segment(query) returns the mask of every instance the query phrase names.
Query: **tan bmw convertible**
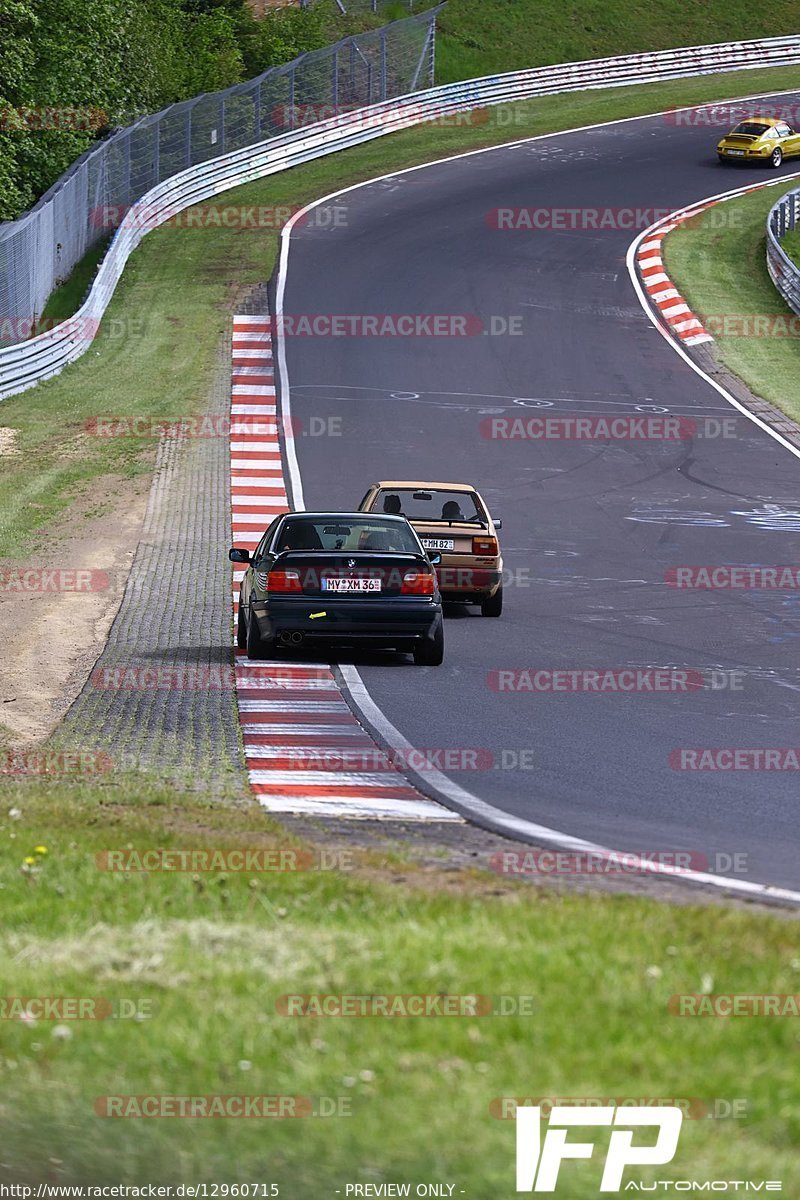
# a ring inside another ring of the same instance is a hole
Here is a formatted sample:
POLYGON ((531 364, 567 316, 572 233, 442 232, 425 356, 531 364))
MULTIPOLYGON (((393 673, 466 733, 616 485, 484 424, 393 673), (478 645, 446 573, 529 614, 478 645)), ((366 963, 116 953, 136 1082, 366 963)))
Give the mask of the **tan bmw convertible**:
POLYGON ((437 570, 440 593, 445 601, 479 604, 483 616, 498 617, 502 610, 502 561, 497 533, 502 521, 493 520, 480 494, 470 484, 414 481, 380 481, 370 486, 359 507, 360 511, 404 515, 415 529, 424 548, 442 555, 437 570))

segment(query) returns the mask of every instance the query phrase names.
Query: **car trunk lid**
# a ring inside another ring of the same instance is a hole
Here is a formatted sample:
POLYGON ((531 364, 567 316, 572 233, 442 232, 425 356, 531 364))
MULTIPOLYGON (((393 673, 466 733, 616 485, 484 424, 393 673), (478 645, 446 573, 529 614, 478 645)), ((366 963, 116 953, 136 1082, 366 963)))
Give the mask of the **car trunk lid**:
POLYGON ((439 521, 424 522, 414 520, 411 523, 426 550, 447 553, 472 553, 473 537, 487 533, 484 528, 474 523, 455 522, 451 524, 439 521))
POLYGON ((294 587, 295 593, 319 599, 366 599, 397 596, 402 594, 404 575, 432 569, 418 556, 406 554, 357 551, 349 553, 329 552, 321 554, 313 552, 299 551, 281 554, 272 568, 273 572, 296 573, 299 577, 299 589, 294 587))

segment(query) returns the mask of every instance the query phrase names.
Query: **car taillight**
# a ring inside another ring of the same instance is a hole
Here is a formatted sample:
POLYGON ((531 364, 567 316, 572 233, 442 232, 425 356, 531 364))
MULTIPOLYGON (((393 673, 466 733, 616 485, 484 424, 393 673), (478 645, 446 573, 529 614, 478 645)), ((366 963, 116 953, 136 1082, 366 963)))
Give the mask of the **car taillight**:
POLYGON ((302 591, 302 587, 299 572, 292 570, 279 570, 270 571, 266 579, 266 592, 278 592, 289 593, 302 591))
POLYGON ((476 555, 494 557, 498 555, 499 549, 497 539, 490 537, 473 537, 472 542, 472 553, 476 555))
POLYGON ((424 595, 433 595, 434 591, 434 574, 429 572, 408 571, 404 574, 401 587, 401 594, 424 595))

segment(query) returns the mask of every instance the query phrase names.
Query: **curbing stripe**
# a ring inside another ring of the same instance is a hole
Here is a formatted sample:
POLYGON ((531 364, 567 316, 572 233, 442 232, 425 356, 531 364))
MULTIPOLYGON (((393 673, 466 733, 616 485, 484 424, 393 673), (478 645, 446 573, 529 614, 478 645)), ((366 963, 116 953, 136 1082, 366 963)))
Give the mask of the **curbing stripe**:
MULTIPOLYGON (((237 646, 235 657, 235 683, 249 782, 261 805, 268 811, 356 819, 464 822, 460 815, 421 794, 390 761, 386 770, 352 770, 352 756, 359 753, 367 764, 385 760, 385 753, 353 715, 328 664, 277 662, 252 663, 237 646)), ((271 322, 269 317, 235 316, 232 337, 230 453, 231 525, 234 543, 253 551, 274 516, 289 509, 280 452, 273 371, 262 360, 272 359, 271 322)), ((238 618, 238 585, 246 570, 236 566, 232 572, 232 606, 234 621, 238 618)))

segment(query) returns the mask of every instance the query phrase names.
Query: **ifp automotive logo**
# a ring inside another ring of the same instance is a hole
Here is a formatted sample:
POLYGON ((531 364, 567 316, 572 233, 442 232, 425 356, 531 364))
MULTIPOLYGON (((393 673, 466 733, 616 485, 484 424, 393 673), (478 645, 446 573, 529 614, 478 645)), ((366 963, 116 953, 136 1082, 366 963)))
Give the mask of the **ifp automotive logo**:
POLYGON ((562 1160, 592 1158, 595 1146, 591 1141, 567 1142, 568 1131, 574 1127, 613 1127, 599 1188, 600 1192, 618 1192, 622 1189, 625 1167, 663 1165, 672 1161, 677 1149, 683 1117, 683 1111, 675 1105, 650 1109, 609 1106, 595 1107, 553 1106, 550 1112, 548 1127, 543 1140, 541 1133, 541 1108, 537 1106, 516 1108, 517 1133, 516 1192, 555 1192, 562 1160), (634 1130, 647 1126, 657 1127, 657 1136, 653 1144, 633 1145, 634 1130))

